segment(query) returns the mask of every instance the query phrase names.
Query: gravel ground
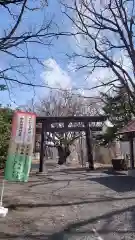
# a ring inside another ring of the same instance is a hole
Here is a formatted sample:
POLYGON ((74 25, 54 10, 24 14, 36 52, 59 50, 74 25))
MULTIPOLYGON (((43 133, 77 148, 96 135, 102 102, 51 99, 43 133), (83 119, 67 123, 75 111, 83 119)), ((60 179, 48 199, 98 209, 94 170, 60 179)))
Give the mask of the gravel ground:
POLYGON ((135 239, 135 179, 129 177, 123 174, 113 174, 106 171, 97 170, 92 172, 80 171, 81 170, 61 169, 56 169, 53 171, 50 170, 46 175, 38 176, 34 174, 30 177, 29 182, 24 184, 18 184, 6 182, 5 186, 4 201, 4 206, 9 207, 9 212, 6 218, 0 218, 0 239, 29 240, 39 239, 44 240, 48 239, 51 240, 81 240, 115 240, 124 239, 128 240, 135 239))

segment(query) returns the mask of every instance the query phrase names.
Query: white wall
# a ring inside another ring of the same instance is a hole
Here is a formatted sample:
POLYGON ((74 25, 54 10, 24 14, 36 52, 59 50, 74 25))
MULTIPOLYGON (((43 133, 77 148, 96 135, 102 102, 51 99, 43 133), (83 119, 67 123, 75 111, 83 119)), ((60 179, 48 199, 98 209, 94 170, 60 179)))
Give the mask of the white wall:
MULTIPOLYGON (((127 141, 123 142, 120 142, 121 150, 124 155, 126 154, 130 154, 130 146, 129 148, 130 145, 128 144, 131 144, 127 141)), ((135 155, 135 138, 134 140, 134 157, 135 155)))

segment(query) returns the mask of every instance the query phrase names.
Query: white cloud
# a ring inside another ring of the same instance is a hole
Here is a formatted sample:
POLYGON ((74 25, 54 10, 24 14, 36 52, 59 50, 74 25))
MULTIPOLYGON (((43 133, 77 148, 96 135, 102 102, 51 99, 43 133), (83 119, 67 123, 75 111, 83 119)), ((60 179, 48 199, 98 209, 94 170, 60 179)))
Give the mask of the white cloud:
MULTIPOLYGON (((96 55, 100 55, 96 52, 95 54, 95 48, 93 43, 87 35, 81 34, 83 35, 77 35, 75 39, 71 42, 73 42, 73 49, 77 54, 86 56, 91 55, 91 56, 96 55), (76 44, 76 49, 75 47, 76 44)), ((86 76, 88 87, 92 87, 93 85, 97 85, 101 83, 102 82, 110 81, 116 78, 116 76, 112 71, 112 70, 102 67, 104 68, 96 68, 94 72, 92 74, 86 73, 85 77, 86 76)), ((132 78, 132 65, 130 60, 127 56, 127 53, 118 49, 117 50, 108 51, 108 56, 114 60, 118 65, 123 67, 129 74, 132 78)), ((120 35, 115 34, 111 31, 107 30, 100 30, 100 33, 97 38, 98 47, 103 50, 107 47, 107 45, 102 43, 105 38, 108 38, 112 43, 112 45, 116 45, 116 46, 121 44, 121 40, 119 36, 120 35)), ((105 7, 109 2, 109 0, 97 0, 93 1, 93 6, 94 4, 97 13, 101 13, 102 12, 103 16, 107 18, 112 16, 111 12, 108 10, 102 11, 105 7)), ((90 14, 89 10, 83 5, 82 6, 82 1, 77 0, 77 5, 78 3, 78 9, 83 12, 85 12, 85 16, 88 16, 88 17, 84 17, 83 20, 88 26, 92 25, 92 20, 91 22, 90 18, 95 19, 95 16, 91 14, 89 19, 89 15, 90 14)), ((84 58, 76 58, 76 64, 87 64, 89 60, 89 65, 90 65, 90 59, 84 58)), ((96 32, 95 28, 88 27, 88 31, 93 35, 97 35, 98 29, 96 32)), ((83 30, 83 27, 81 21, 77 15, 78 14, 74 14, 74 18, 81 27, 83 30)), ((78 30, 76 26, 74 25, 73 25, 72 29, 74 33, 78 30)), ((83 1, 85 2, 89 4, 90 4, 91 1, 83 1)), ((118 68, 117 70, 121 73, 121 72, 118 68)), ((89 67, 89 71, 91 70, 90 66, 89 67)))
POLYGON ((114 74, 112 72, 109 68, 98 68, 87 78, 87 82, 90 84, 91 83, 95 83, 97 84, 99 82, 105 82, 107 80, 114 78, 114 74))
POLYGON ((44 61, 44 66, 45 66, 44 70, 41 75, 41 76, 45 82, 48 86, 53 87, 65 89, 71 89, 72 87, 72 80, 68 73, 60 67, 56 61, 54 59, 50 58, 49 59, 44 61))
MULTIPOLYGON (((117 78, 116 76, 110 68, 95 68, 94 72, 91 74, 86 78, 88 86, 90 87, 94 87, 103 84, 101 83, 106 83, 111 81, 117 78)), ((119 53, 114 55, 115 61, 119 65, 121 65, 123 69, 124 69, 128 72, 130 76, 132 75, 131 64, 130 59, 123 54, 125 53, 120 53, 119 51, 119 53)), ((107 91, 108 89, 109 88, 104 86, 100 88, 97 88, 97 92, 98 90, 103 91, 107 91)), ((117 70, 119 71, 118 68, 117 70)), ((121 75, 121 72, 120 73, 121 75)), ((115 83, 116 85, 116 82, 115 83)))
POLYGON ((77 66, 75 61, 70 61, 67 68, 68 72, 75 73, 76 71, 77 66))

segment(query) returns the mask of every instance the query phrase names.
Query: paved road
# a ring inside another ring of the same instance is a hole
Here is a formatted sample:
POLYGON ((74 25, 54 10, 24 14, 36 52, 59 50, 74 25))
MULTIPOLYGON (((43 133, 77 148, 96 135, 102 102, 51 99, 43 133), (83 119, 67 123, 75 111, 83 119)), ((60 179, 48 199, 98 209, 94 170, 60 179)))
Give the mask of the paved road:
POLYGON ((67 169, 55 169, 55 171, 50 171, 46 176, 31 176, 29 182, 25 184, 6 183, 4 204, 9 207, 9 213, 5 219, 0 219, 0 239, 29 240, 39 239, 46 240, 78 240, 82 239, 91 240, 117 240, 124 239, 128 240, 135 239, 135 179, 130 178, 123 174, 116 175, 106 172, 96 171, 92 172, 78 171, 67 169))

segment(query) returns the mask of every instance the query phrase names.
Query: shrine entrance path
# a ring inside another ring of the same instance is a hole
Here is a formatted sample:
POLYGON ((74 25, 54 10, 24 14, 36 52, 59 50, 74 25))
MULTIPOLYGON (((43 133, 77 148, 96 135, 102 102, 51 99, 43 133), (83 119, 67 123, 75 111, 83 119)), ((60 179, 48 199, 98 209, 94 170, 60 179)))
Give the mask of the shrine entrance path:
POLYGON ((127 176, 126 173, 121 173, 115 174, 106 170, 89 172, 83 171, 85 170, 66 168, 57 168, 48 171, 47 175, 37 176, 33 173, 30 178, 28 183, 22 184, 18 184, 5 182, 4 205, 9 208, 9 212, 6 218, 0 218, 0 239, 29 240, 41 239, 44 240, 48 239, 51 240, 78 240, 83 239, 112 240, 127 239, 125 240, 135 239, 135 179, 127 176))

